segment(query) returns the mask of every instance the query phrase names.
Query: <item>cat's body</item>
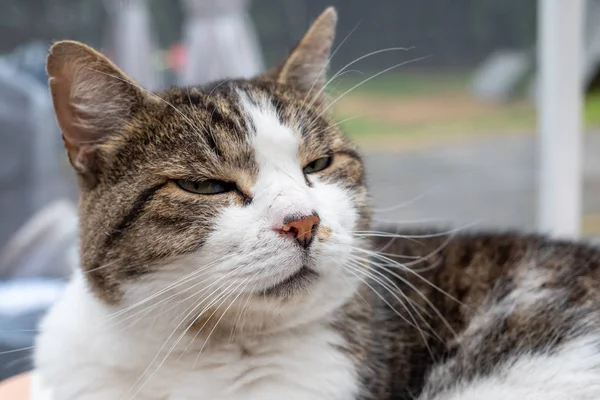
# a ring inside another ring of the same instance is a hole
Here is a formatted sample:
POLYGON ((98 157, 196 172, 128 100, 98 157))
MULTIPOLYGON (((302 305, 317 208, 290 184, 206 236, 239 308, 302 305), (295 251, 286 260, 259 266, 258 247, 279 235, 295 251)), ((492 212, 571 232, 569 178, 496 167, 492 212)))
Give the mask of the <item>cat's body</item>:
MULTIPOLYGON (((404 232, 388 229, 389 234, 402 234, 408 238, 375 238, 373 247, 405 257, 392 257, 397 263, 423 259, 411 267, 422 272, 418 276, 391 265, 375 276, 396 290, 387 290, 374 281, 362 287, 359 295, 326 321, 259 337, 228 337, 229 331, 223 330, 223 343, 200 350, 203 340, 192 345, 184 339, 138 395, 142 399, 321 399, 509 399, 594 399, 600 397, 600 252, 592 247, 515 234, 458 234, 449 236, 432 232, 404 232), (411 300, 400 304, 400 291, 411 300)), ((41 356, 58 367, 47 379, 58 382, 76 371, 82 375, 69 385, 73 389, 95 393, 82 399, 107 399, 122 396, 150 365, 171 331, 142 320, 123 331, 121 326, 106 325, 103 320, 109 312, 87 290, 80 276, 71 283, 64 300, 54 309, 55 330, 61 337, 47 337, 49 353, 41 356), (74 352, 78 357, 64 356, 74 352)))
MULTIPOLYGON (((399 289, 408 299, 403 307, 388 290, 380 290, 381 297, 365 292, 377 311, 373 313, 371 347, 374 353, 366 355, 365 360, 378 360, 377 355, 385 354, 382 369, 367 368, 376 371, 369 393, 377 393, 373 398, 457 400, 484 399, 590 399, 599 397, 598 373, 600 349, 600 251, 593 247, 516 234, 465 233, 449 236, 426 232, 400 232, 405 238, 377 238, 375 247, 396 255, 389 258, 401 263, 410 263, 413 274, 390 263, 378 278, 399 289), (404 318, 397 318, 385 301, 394 305, 404 318), (423 333, 413 326, 418 324, 423 333)), ((360 342, 361 338, 349 331, 350 342, 360 342)))
POLYGON ((141 89, 100 54, 80 44, 64 41, 54 46, 47 62, 53 99, 69 157, 80 178, 81 268, 43 323, 37 344, 35 381, 52 400, 355 399, 414 399, 430 400, 527 398, 532 399, 600 399, 599 251, 580 245, 517 235, 448 235, 432 232, 420 235, 370 230, 370 211, 361 157, 325 113, 331 106, 321 94, 333 36, 335 11, 325 11, 279 69, 249 81, 225 81, 202 88, 172 89, 154 96, 141 89))

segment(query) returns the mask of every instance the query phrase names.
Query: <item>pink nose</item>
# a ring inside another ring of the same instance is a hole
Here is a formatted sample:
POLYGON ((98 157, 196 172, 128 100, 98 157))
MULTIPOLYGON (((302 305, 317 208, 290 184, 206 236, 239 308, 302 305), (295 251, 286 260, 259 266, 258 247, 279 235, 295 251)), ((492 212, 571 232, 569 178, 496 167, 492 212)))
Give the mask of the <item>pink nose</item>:
POLYGON ((313 238, 313 232, 320 222, 320 219, 318 215, 311 215, 294 219, 287 221, 279 231, 283 234, 291 236, 304 248, 308 248, 312 242, 313 238))

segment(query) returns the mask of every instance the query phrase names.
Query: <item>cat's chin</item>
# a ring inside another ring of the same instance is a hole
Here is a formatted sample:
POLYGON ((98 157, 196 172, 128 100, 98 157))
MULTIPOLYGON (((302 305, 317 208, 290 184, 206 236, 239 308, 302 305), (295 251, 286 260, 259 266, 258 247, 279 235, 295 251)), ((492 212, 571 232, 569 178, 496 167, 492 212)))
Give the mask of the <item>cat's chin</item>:
POLYGON ((270 297, 289 297, 309 291, 319 277, 319 274, 312 268, 306 265, 304 265, 279 282, 274 284, 262 291, 265 296, 270 297))

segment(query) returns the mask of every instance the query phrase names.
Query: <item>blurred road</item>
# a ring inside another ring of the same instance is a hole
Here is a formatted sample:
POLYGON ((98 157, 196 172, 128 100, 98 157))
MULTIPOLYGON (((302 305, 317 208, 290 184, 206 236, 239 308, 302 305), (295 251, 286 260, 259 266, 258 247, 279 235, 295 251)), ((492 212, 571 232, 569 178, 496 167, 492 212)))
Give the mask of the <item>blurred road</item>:
MULTIPOLYGON (((454 226, 476 223, 476 228, 493 227, 504 229, 511 228, 535 230, 537 193, 537 152, 535 135, 497 135, 458 141, 454 143, 429 146, 425 148, 394 152, 370 151, 365 154, 370 185, 378 220, 385 220, 412 223, 422 220, 443 219, 454 226)), ((588 236, 600 236, 600 133, 586 135, 585 144, 584 188, 584 233, 588 236)))

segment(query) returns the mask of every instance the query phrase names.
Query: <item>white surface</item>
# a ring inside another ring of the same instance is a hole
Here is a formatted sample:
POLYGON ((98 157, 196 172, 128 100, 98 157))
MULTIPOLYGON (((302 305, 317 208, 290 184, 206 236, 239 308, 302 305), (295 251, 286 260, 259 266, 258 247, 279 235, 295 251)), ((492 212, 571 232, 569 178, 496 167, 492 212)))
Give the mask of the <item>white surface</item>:
POLYGON ((114 62, 137 83, 149 90, 155 90, 161 86, 160 78, 156 69, 154 60, 156 48, 154 30, 151 23, 151 18, 148 8, 148 0, 105 0, 112 26, 111 35, 111 42, 109 46, 113 53, 111 55, 114 62))
POLYGON ((16 279, 4 283, 0 283, 0 316, 11 316, 48 307, 58 298, 64 287, 64 282, 56 281, 33 279, 16 279))
POLYGON ((539 0, 539 56, 540 68, 538 94, 540 146, 539 228, 542 232, 562 237, 578 237, 581 229, 582 188, 581 154, 582 132, 582 116, 583 20, 584 0, 539 0))
POLYGON ((180 80, 181 85, 199 85, 226 78, 249 78, 263 71, 263 65, 260 47, 252 21, 247 11, 249 1, 231 0, 204 0, 200 2, 192 0, 183 2, 186 20, 183 31, 184 40, 187 47, 187 62, 181 73, 180 80))

